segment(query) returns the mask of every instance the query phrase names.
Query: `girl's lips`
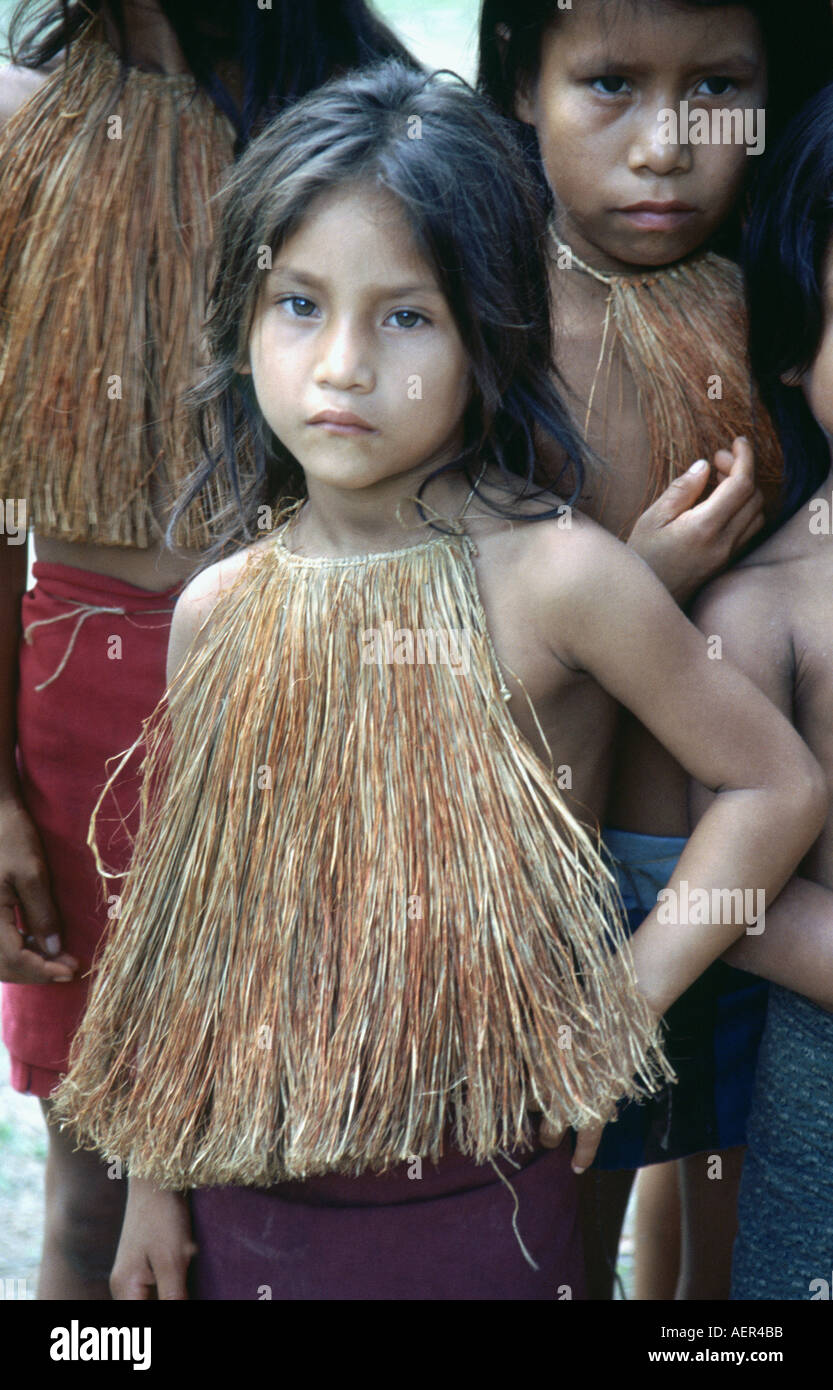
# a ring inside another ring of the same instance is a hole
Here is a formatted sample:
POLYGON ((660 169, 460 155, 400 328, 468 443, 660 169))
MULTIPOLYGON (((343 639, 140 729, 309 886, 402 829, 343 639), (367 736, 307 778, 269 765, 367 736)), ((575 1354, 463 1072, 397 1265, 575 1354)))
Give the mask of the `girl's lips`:
POLYGON ((375 429, 367 422, 352 413, 332 410, 324 411, 308 420, 307 423, 322 429, 326 432, 334 434, 350 435, 376 433, 375 429))
POLYGON ((340 423, 335 421, 326 420, 322 421, 313 421, 307 422, 330 434, 343 435, 365 435, 376 432, 372 427, 340 423))
POLYGON ((664 231, 675 230, 695 213, 693 208, 672 205, 663 209, 660 204, 653 208, 647 206, 619 209, 619 214, 627 219, 632 226, 645 230, 664 231))

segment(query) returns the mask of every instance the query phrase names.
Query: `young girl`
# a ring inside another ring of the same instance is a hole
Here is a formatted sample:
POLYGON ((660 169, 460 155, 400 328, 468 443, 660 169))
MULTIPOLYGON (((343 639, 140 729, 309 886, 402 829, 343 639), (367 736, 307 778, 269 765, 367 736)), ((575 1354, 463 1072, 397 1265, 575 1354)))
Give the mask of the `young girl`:
POLYGON ((283 116, 246 151, 228 188, 209 334, 216 363, 203 392, 203 409, 220 404, 225 433, 211 460, 232 471, 247 415, 255 421, 263 485, 242 490, 244 518, 229 539, 244 543, 273 500, 297 486, 302 498, 267 536, 202 571, 178 602, 169 651, 170 697, 151 726, 141 831, 119 915, 57 1104, 77 1134, 129 1166, 129 1207, 112 1285, 119 1297, 183 1297, 193 1235, 199 1252, 193 1292, 207 1298, 377 1298, 566 1298, 583 1296, 575 1189, 565 1125, 580 1128, 573 1166, 586 1167, 615 1098, 649 1088, 664 1071, 653 1026, 672 1001, 745 929, 742 922, 665 926, 653 911, 628 945, 618 924, 595 832, 605 801, 617 702, 625 703, 716 796, 684 850, 672 887, 779 889, 820 826, 826 799, 815 764, 786 720, 727 663, 704 660, 705 643, 640 559, 543 487, 531 435, 532 421, 572 453, 571 436, 553 380, 543 222, 507 125, 464 89, 392 64, 335 81, 283 116))
MULTIPOLYGON (((704 631, 722 636, 725 651, 788 716, 814 749, 829 779, 833 772, 829 712, 833 692, 830 591, 833 569, 831 544, 833 392, 833 87, 828 87, 813 100, 790 127, 761 185, 749 225, 747 246, 751 355, 764 395, 780 428, 798 507, 789 523, 731 574, 709 588, 698 604, 697 619, 704 631)), ((733 1260, 733 1299, 829 1299, 833 1245, 833 1088, 833 1016, 817 1007, 818 989, 833 976, 830 943, 833 918, 833 825, 829 819, 803 867, 808 881, 795 881, 783 895, 792 905, 794 932, 791 948, 783 952, 778 986, 773 986, 758 1063, 739 1202, 739 1232, 733 1260)))
MULTIPOLYGON (((480 83, 504 112, 525 122, 553 197, 553 280, 563 319, 559 348, 578 426, 609 468, 591 465, 584 504, 594 518, 638 549, 681 602, 749 542, 762 523, 759 500, 737 468, 697 507, 709 470, 682 472, 698 454, 710 454, 733 432, 752 438, 769 518, 777 511, 781 465, 776 436, 749 383, 740 271, 732 261, 745 192, 765 161, 764 148, 790 113, 832 73, 833 23, 827 0, 807 4, 785 43, 782 6, 769 0, 734 5, 705 0, 576 0, 572 7, 487 0, 482 9, 480 83)), ((763 1024, 765 987, 718 964, 669 1015, 669 1046, 680 1084, 651 1105, 629 1108, 602 1141, 599 1164, 620 1169, 682 1157, 682 1198, 688 1213, 682 1257, 672 1256, 670 1278, 637 1279, 638 1296, 726 1297, 734 1201, 757 1045, 763 1024), (723 1154, 723 1182, 713 1182, 701 1151, 723 1154)), ((679 857, 688 828, 684 780, 645 730, 625 719, 606 844, 619 863, 620 883, 632 925, 638 925, 679 857)), ((595 1236, 597 1198, 610 1205, 594 1288, 604 1297, 612 1287, 604 1256, 614 1255, 631 1176, 591 1182, 588 1242, 595 1236)), ((757 970, 766 975, 769 938, 761 937, 757 970)), ((657 1271, 662 1261, 659 1244, 647 1262, 657 1271)))
POLYGON ((192 0, 96 0, 48 5, 22 0, 15 10, 11 40, 16 66, 0 69, 0 111, 9 116, 0 139, 0 495, 20 531, 0 544, 0 975, 3 981, 3 1031, 14 1089, 38 1096, 48 1127, 45 1227, 39 1298, 103 1299, 122 1221, 124 1185, 110 1181, 105 1165, 72 1150, 51 1122, 49 1095, 66 1067, 70 1041, 86 1003, 88 965, 114 910, 116 892, 105 905, 85 836, 108 758, 133 741, 164 689, 165 654, 174 600, 211 537, 211 511, 223 498, 208 494, 179 522, 180 555, 163 545, 172 495, 190 472, 197 452, 179 398, 198 369, 213 236, 210 196, 255 126, 291 99, 364 58, 404 52, 360 0, 336 0, 322 25, 315 7, 192 0), (26 595, 26 525, 35 540, 34 586, 26 595))

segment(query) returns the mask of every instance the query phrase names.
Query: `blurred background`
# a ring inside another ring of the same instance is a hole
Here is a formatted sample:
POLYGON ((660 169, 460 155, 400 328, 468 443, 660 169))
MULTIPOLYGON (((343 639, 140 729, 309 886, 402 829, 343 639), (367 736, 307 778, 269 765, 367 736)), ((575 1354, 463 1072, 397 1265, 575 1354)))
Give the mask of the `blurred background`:
MULTIPOLYGON (((471 81, 474 74, 476 47, 476 25, 479 8, 479 0, 418 0, 378 0, 374 7, 392 26, 420 60, 432 67, 449 67, 471 81)), ((9 18, 14 8, 15 0, 0 0, 0 51, 3 61, 8 60, 5 47, 9 18)))

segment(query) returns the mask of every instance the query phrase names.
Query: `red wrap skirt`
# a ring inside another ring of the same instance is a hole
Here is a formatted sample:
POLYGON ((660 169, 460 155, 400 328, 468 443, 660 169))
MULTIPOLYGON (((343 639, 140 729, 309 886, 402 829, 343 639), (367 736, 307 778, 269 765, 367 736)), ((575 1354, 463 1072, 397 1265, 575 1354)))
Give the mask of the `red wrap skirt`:
POLYGON ((452 1149, 437 1165, 412 1160, 385 1174, 348 1177, 329 1175, 265 1189, 237 1188, 199 1189, 189 1194, 194 1236, 198 1249, 189 1274, 189 1295, 196 1300, 365 1301, 565 1301, 585 1299, 585 1288, 576 1178, 571 1169, 571 1139, 565 1138, 557 1149, 541 1148, 480 1166, 452 1149))
MULTIPOLYGON (((157 593, 110 577, 59 564, 34 563, 34 587, 23 596, 17 717, 19 770, 25 803, 42 841, 64 949, 79 960, 79 970, 72 982, 46 985, 2 985, 2 1037, 11 1057, 11 1079, 14 1089, 46 1098, 66 1068, 69 1046, 84 1009, 93 954, 117 908, 119 880, 101 880, 87 838, 92 811, 118 755, 130 747, 164 691, 167 644, 173 607, 183 584, 157 593)), ((131 838, 137 830, 140 748, 121 774, 116 789, 100 809, 97 841, 106 867, 123 873, 129 861, 131 838)))

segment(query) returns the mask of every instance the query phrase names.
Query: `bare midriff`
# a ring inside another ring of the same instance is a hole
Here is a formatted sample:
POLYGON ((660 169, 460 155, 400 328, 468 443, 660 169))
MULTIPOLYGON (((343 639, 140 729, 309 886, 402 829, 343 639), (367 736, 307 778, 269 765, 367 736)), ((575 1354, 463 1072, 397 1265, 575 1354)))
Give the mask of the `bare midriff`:
POLYGON ((136 586, 157 592, 170 588, 187 579, 199 564, 199 551, 174 553, 158 542, 146 548, 105 546, 89 542, 77 542, 34 534, 35 559, 40 562, 65 565, 115 578, 136 586))

